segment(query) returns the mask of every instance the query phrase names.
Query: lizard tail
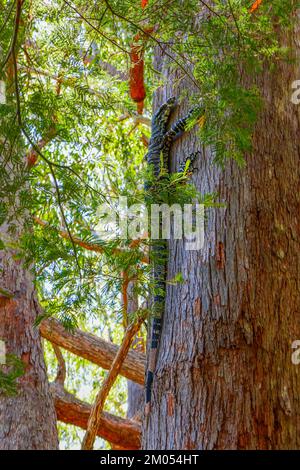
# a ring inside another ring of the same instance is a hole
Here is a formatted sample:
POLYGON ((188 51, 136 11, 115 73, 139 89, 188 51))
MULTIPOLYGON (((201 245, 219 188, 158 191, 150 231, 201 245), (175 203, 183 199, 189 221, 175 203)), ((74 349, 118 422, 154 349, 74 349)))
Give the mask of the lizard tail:
POLYGON ((160 336, 161 328, 161 318, 155 317, 152 322, 152 329, 151 344, 149 358, 149 362, 146 381, 146 402, 145 413, 147 417, 150 413, 151 401, 151 396, 153 380, 155 369, 157 352, 158 350, 158 344, 160 336))

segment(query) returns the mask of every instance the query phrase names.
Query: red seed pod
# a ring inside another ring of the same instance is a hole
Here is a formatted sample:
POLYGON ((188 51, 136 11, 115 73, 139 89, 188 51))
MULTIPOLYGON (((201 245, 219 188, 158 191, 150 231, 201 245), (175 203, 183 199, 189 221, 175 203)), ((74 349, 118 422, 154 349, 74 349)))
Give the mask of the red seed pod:
POLYGON ((143 51, 141 45, 132 44, 130 54, 131 63, 130 72, 130 82, 129 86, 130 90, 130 95, 133 101, 138 102, 138 111, 141 115, 143 111, 143 102, 146 96, 146 93, 144 83, 144 68, 143 51))

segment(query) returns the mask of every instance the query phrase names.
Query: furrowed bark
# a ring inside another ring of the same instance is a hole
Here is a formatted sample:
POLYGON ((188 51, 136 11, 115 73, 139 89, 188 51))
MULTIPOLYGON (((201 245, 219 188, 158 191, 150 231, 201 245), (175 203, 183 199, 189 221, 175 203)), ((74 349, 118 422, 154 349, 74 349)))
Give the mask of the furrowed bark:
MULTIPOLYGON (((292 342, 300 338, 300 290, 299 265, 300 261, 299 188, 300 175, 299 156, 299 107, 291 103, 292 83, 299 78, 299 70, 294 64, 281 62, 273 73, 266 70, 256 81, 263 94, 265 106, 257 125, 253 140, 253 152, 246 156, 247 166, 241 169, 232 161, 228 161, 224 171, 216 166, 209 148, 204 148, 194 132, 184 136, 173 148, 173 170, 182 156, 201 148, 202 154, 196 163, 197 171, 192 178, 201 194, 217 192, 227 208, 207 211, 204 248, 198 251, 187 251, 182 241, 170 240, 168 278, 172 279, 180 271, 185 281, 176 286, 167 285, 166 306, 156 372, 154 380, 152 410, 148 422, 144 424, 143 449, 296 449, 300 447, 300 367, 292 364, 292 342)), ((169 85, 157 92, 155 98, 155 109, 170 96, 192 88, 191 84, 174 74, 169 85)), ((299 30, 286 42, 299 55, 299 30)), ((160 51, 157 51, 155 68, 169 73, 160 51)), ((186 104, 179 114, 184 115, 187 110, 186 104)))
MULTIPOLYGON (((19 261, 13 258, 15 253, 10 250, 0 251, 0 261, 2 268, 2 282, 13 291, 14 295, 11 299, 0 297, 0 339, 5 342, 7 353, 13 354, 22 360, 26 367, 25 373, 18 381, 18 395, 10 397, 0 394, 0 450, 27 450, 56 449, 58 445, 55 410, 49 390, 39 332, 33 325, 36 315, 40 313, 34 288, 32 277, 19 261)), ((0 229, 0 235, 4 231, 0 229)))
MULTIPOLYGON (((40 330, 42 337, 74 354, 84 358, 105 369, 109 369, 118 351, 119 347, 93 335, 76 329, 69 333, 58 320, 52 319, 47 319, 42 322, 40 326, 40 330)), ((145 355, 130 350, 120 370, 120 374, 133 381, 139 384, 144 384, 145 364, 145 355)))

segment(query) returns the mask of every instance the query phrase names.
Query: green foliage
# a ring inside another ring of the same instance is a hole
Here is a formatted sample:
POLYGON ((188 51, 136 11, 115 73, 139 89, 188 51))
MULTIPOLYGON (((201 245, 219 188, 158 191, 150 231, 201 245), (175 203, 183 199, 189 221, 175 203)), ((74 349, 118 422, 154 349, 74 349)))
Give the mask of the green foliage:
POLYGON ((161 204, 163 203, 171 205, 175 203, 179 204, 180 206, 191 203, 195 199, 199 199, 200 197, 195 187, 191 182, 189 173, 187 168, 183 173, 170 173, 162 167, 159 178, 155 177, 153 172, 153 168, 150 166, 146 171, 146 176, 145 176, 149 190, 145 191, 145 199, 150 209, 151 204, 161 204))
POLYGON ((0 365, 0 395, 3 394, 7 396, 13 396, 17 395, 18 391, 18 387, 16 381, 20 377, 24 374, 25 370, 25 366, 22 360, 16 356, 11 354, 6 354, 6 365, 0 365))
MULTIPOLYGON (((157 10, 164 12, 155 30, 148 38, 145 58, 147 97, 162 80, 162 76, 151 66, 153 47, 168 44, 165 53, 169 61, 169 69, 178 69, 178 80, 189 78, 194 90, 191 104, 201 102, 205 109, 205 121, 199 132, 201 140, 215 149, 216 160, 222 165, 227 157, 232 157, 242 164, 244 152, 251 148, 251 136, 262 102, 254 79, 264 66, 272 64, 289 53, 280 46, 278 27, 289 28, 296 2, 275 0, 271 7, 264 1, 254 15, 249 13, 250 2, 245 0, 215 1, 210 9, 194 0, 185 3, 184 13, 181 2, 151 1, 145 11, 140 10, 138 0, 99 2, 93 6, 79 0, 69 3, 59 0, 48 2, 34 1, 23 6, 23 16, 31 19, 25 22, 18 38, 18 76, 20 111, 25 133, 22 137, 16 118, 16 98, 13 85, 8 89, 6 105, 0 105, 1 133, 7 139, 2 145, 4 153, 9 152, 17 168, 13 175, 2 162, 0 176, 0 220, 10 219, 12 231, 14 223, 26 209, 49 224, 47 229, 27 225, 21 238, 20 254, 27 257, 28 266, 34 261, 39 292, 46 315, 58 315, 68 327, 76 325, 76 318, 109 311, 118 317, 120 313, 119 297, 122 270, 133 271, 141 256, 140 250, 129 251, 130 240, 103 241, 90 234, 97 222, 97 207, 106 200, 113 206, 119 195, 127 196, 129 204, 143 201, 143 155, 145 151, 140 140, 143 134, 149 135, 149 129, 141 124, 134 132, 131 119, 120 120, 120 115, 126 113, 134 117, 134 106, 128 95, 128 81, 124 78, 128 73, 128 53, 133 35, 148 25, 157 24, 157 10), (24 145, 28 149, 54 129, 54 135, 39 155, 39 164, 29 172, 24 168, 24 145), (101 246, 104 254, 88 252, 69 239, 61 239, 60 229, 88 243, 101 246), (123 255, 115 256, 115 249, 123 250, 123 255), (201 24, 197 19, 200 7, 202 14, 201 24), (14 196, 18 190, 18 205, 14 196)), ((156 194, 146 195, 149 203, 158 201, 183 204, 200 197, 188 182, 188 170, 183 174, 164 175, 156 185, 156 194)), ((1 18, 1 46, 3 53, 9 49, 14 21, 13 8, 4 26, 11 3, 7 2, 1 18)), ((147 268, 143 267, 139 276, 141 294, 146 286, 147 268)))
POLYGON ((173 278, 168 280, 167 282, 169 285, 173 285, 182 284, 184 282, 184 278, 182 273, 180 272, 176 274, 173 278))
POLYGON ((258 113, 263 105, 259 89, 256 84, 256 78, 264 67, 272 68, 279 60, 288 56, 288 51, 281 46, 278 26, 283 25, 290 28, 294 24, 292 15, 295 11, 295 1, 274 1, 270 7, 269 2, 263 2, 255 14, 249 14, 249 8, 251 2, 240 0, 232 0, 227 2, 219 1, 213 2, 211 14, 205 15, 197 34, 192 31, 190 36, 184 47, 185 52, 192 48, 195 64, 194 73, 206 111, 205 125, 201 132, 201 136, 205 144, 211 144, 214 148, 217 162, 223 164, 226 157, 234 158, 242 165, 244 154, 251 149, 252 134, 258 113))

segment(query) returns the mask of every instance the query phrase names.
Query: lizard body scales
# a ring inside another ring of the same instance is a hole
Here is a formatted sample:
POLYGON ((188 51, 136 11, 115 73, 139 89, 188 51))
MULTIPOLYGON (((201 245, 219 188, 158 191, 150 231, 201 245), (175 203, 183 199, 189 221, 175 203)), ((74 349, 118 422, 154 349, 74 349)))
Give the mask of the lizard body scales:
MULTIPOLYGON (((158 178, 163 177, 162 166, 164 171, 169 172, 169 156, 172 143, 186 130, 187 125, 192 117, 199 117, 203 112, 203 108, 199 106, 192 108, 190 112, 183 118, 174 123, 168 131, 167 129, 169 119, 176 103, 175 97, 171 97, 158 110, 154 115, 152 121, 152 129, 148 152, 146 156, 147 164, 151 166, 154 178, 154 184, 146 181, 145 186, 146 192, 155 192, 155 182, 158 178)), ((154 244, 151 249, 153 269, 154 295, 153 300, 153 315, 151 329, 150 349, 147 374, 146 379, 146 416, 150 411, 152 386, 156 363, 156 359, 162 324, 162 319, 165 307, 166 258, 167 240, 161 239, 154 244)), ((180 171, 184 171, 187 160, 192 163, 198 152, 187 158, 180 166, 180 171)), ((159 203, 159 196, 155 202, 159 203)))

